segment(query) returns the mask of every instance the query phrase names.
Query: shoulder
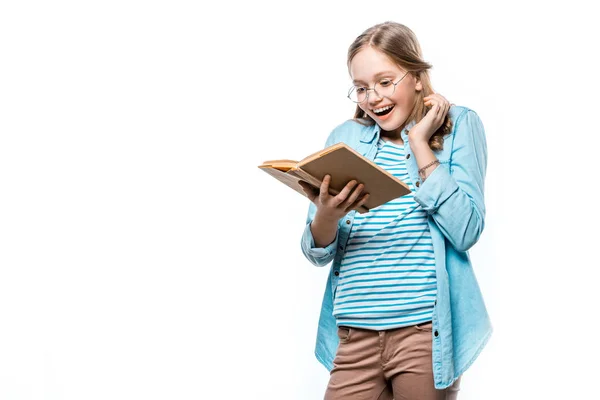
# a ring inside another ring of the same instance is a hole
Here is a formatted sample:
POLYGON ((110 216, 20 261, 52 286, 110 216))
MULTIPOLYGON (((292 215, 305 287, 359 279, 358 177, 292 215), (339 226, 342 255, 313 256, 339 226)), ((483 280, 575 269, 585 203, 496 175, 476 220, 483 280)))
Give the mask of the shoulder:
POLYGON ((456 140, 464 136, 484 138, 485 134, 483 124, 478 114, 473 110, 464 106, 452 105, 449 110, 449 114, 453 124, 451 136, 456 137, 456 140))
POLYGON ((468 107, 464 106, 456 105, 452 104, 448 112, 453 123, 455 127, 460 123, 464 123, 465 119, 469 117, 475 118, 479 118, 476 112, 468 107))
POLYGON ((376 125, 368 125, 356 119, 349 119, 336 126, 331 132, 327 140, 327 145, 331 145, 342 142, 352 145, 354 141, 358 142, 361 138, 374 132, 376 128, 376 125))
POLYGON ((451 134, 446 137, 450 142, 450 147, 452 152, 459 151, 466 149, 470 149, 485 154, 487 146, 484 127, 479 115, 473 110, 467 107, 452 105, 449 112, 453 125, 451 134))

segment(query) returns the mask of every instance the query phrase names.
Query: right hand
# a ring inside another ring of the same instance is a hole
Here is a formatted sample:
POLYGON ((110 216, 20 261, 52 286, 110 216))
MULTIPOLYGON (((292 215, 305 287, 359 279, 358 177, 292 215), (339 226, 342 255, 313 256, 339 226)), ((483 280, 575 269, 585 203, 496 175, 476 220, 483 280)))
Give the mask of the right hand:
POLYGON ((306 182, 302 181, 299 182, 307 196, 317 207, 317 215, 328 220, 337 221, 352 210, 356 210, 367 201, 369 194, 361 195, 364 185, 359 183, 355 180, 348 182, 341 192, 334 196, 329 193, 329 186, 331 179, 330 175, 326 175, 323 180, 320 188, 318 191, 306 182))

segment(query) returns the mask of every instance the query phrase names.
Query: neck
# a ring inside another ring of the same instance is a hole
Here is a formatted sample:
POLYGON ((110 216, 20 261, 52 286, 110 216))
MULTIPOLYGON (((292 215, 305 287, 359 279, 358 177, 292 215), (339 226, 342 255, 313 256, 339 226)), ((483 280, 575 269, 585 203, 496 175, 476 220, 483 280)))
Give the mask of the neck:
POLYGON ((405 143, 404 142, 401 136, 402 129, 398 130, 390 131, 387 131, 381 130, 380 136, 381 134, 382 139, 392 142, 396 144, 402 145, 405 143))
POLYGON ((381 136, 393 139, 400 139, 401 141, 401 133, 403 130, 406 124, 402 124, 401 126, 396 129, 392 131, 389 131, 381 130, 381 136))

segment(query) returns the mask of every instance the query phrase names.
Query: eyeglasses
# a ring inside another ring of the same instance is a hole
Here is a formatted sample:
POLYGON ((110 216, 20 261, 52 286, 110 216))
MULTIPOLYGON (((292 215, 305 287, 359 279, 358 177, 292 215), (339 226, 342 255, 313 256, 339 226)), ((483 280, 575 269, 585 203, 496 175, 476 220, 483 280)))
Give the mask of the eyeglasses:
POLYGON ((408 74, 408 70, 401 79, 394 83, 392 80, 386 78, 376 83, 373 88, 369 88, 360 86, 352 86, 349 91, 347 97, 355 103, 361 103, 367 100, 369 95, 370 90, 374 91, 378 97, 389 97, 393 95, 395 91, 396 85, 408 74))

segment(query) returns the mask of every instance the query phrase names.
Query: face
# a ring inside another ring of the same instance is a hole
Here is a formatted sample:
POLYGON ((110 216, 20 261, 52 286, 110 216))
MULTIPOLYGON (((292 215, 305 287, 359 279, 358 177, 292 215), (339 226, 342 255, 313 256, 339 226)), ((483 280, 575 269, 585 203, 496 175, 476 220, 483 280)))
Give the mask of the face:
POLYGON ((372 90, 368 90, 368 99, 358 105, 385 131, 392 132, 405 126, 408 117, 412 111, 417 92, 422 90, 422 83, 410 74, 404 76, 406 72, 394 63, 390 58, 380 51, 368 46, 359 51, 352 60, 350 64, 350 74, 355 86, 373 88, 376 83, 380 86, 394 82, 405 76, 395 87, 394 93, 388 97, 380 97, 372 90))

